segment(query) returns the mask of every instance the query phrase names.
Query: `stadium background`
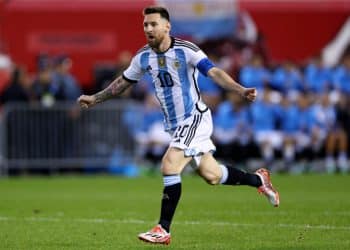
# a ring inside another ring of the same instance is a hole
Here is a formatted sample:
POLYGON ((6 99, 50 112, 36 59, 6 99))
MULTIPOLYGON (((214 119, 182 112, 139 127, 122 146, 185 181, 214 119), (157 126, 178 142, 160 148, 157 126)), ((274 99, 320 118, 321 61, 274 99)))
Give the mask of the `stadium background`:
POLYGON ((162 131, 161 116, 147 77, 120 100, 112 101, 83 112, 75 105, 75 98, 81 93, 92 93, 104 87, 128 64, 131 55, 145 43, 142 27, 142 7, 155 3, 168 4, 172 11, 173 32, 200 45, 214 61, 243 84, 259 87, 260 97, 256 104, 248 105, 234 95, 227 95, 206 78, 199 79, 203 97, 213 110, 216 130, 213 137, 218 145, 217 157, 238 167, 251 171, 263 166, 272 170, 272 180, 281 195, 281 206, 277 209, 271 208, 264 198, 257 197, 256 190, 244 187, 214 187, 207 185, 188 168, 182 178, 184 191, 172 227, 173 241, 168 249, 315 249, 348 249, 350 244, 350 212, 348 160, 349 123, 350 65, 348 58, 350 34, 349 22, 350 2, 333 0, 308 1, 208 0, 166 0, 162 1, 134 0, 0 0, 0 249, 147 249, 156 248, 137 241, 136 235, 154 225, 159 215, 158 211, 162 185, 162 178, 159 172, 159 161, 169 139, 162 131), (296 131, 303 132, 301 138, 314 138, 301 151, 294 143, 296 131), (285 141, 271 151, 262 146, 290 137, 294 140, 285 141), (261 130, 267 141, 260 145, 256 140, 261 130))
MULTIPOLYGON (((77 1, 55 0, 51 1, 19 0, 0 1, 2 50, 10 55, 15 63, 27 65, 29 72, 37 71, 35 59, 39 53, 46 52, 52 54, 68 53, 75 63, 72 71, 79 79, 83 86, 93 86, 92 66, 98 61, 113 60, 124 50, 135 52, 146 42, 140 24, 143 20, 139 10, 155 1, 115 1, 111 0, 93 1, 77 1), (95 40, 92 47, 91 40, 95 40), (123 22, 127 20, 127 25, 123 22)), ((321 51, 335 36, 349 16, 349 4, 345 1, 251 1, 217 1, 229 3, 235 11, 240 10, 247 11, 251 16, 260 32, 264 34, 272 59, 279 60, 291 59, 303 62, 321 51)), ((211 1, 190 1, 187 9, 193 13, 193 17, 204 18, 212 9, 206 9, 195 3, 211 1)), ((216 38, 217 34, 211 33, 212 38, 216 38)), ((235 34, 233 29, 231 35, 235 34)))
POLYGON ((1 101, 3 105, 2 134, 2 172, 20 173, 24 170, 39 168, 39 172, 47 170, 102 168, 121 173, 129 166, 127 174, 137 173, 140 165, 156 169, 169 139, 161 130, 161 115, 152 95, 153 91, 149 79, 142 79, 139 84, 124 96, 118 105, 111 104, 85 113, 70 104, 82 93, 92 93, 106 87, 111 80, 127 66, 133 53, 144 44, 141 9, 151 4, 165 4, 172 13, 172 34, 195 42, 208 54, 211 59, 244 85, 258 87, 260 99, 256 104, 249 106, 239 101, 234 95, 226 94, 208 79, 200 76, 199 83, 204 99, 214 112, 215 129, 213 138, 218 146, 217 156, 222 160, 236 163, 247 169, 265 166, 274 171, 303 172, 313 171, 324 172, 348 171, 349 112, 348 108, 349 82, 349 3, 345 1, 297 1, 157 1, 68 1, 64 0, 46 1, 29 1, 13 0, 1 2, 0 9, 1 26, 0 32, 1 58, 1 101), (300 111, 303 100, 307 107, 305 112, 300 111))

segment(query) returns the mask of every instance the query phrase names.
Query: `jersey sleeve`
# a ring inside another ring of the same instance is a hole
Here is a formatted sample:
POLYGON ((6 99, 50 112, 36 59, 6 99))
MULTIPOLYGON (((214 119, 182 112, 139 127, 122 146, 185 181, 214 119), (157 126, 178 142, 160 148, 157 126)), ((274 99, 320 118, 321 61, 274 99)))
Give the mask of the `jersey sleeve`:
POLYGON ((194 66, 196 67, 199 62, 203 59, 207 58, 207 56, 203 51, 199 49, 198 51, 195 51, 191 49, 188 49, 188 53, 190 58, 189 59, 190 63, 194 66))
POLYGON ((204 75, 207 76, 208 71, 213 67, 215 66, 208 58, 206 54, 201 50, 195 51, 191 50, 190 55, 190 62, 193 66, 197 67, 200 72, 204 75))
POLYGON ((122 77, 126 80, 133 83, 137 83, 140 79, 142 77, 143 73, 140 63, 140 59, 138 55, 136 55, 132 60, 129 66, 123 73, 122 77))

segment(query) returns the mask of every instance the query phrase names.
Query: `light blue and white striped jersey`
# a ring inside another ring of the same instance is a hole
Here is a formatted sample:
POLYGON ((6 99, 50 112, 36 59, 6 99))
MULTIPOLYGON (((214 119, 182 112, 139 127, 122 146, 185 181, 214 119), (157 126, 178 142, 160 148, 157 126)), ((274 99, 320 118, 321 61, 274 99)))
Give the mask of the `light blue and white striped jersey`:
POLYGON ((197 82, 198 70, 203 74, 207 75, 208 70, 214 66, 207 58, 206 54, 195 45, 193 43, 172 37, 172 42, 170 48, 166 51, 162 53, 157 53, 151 49, 151 47, 147 45, 140 49, 133 58, 129 67, 123 72, 123 78, 130 82, 136 82, 145 74, 150 74, 152 77, 156 95, 160 103, 164 115, 165 129, 172 130, 176 128, 181 121, 191 116, 195 108, 196 103, 201 99, 197 82))

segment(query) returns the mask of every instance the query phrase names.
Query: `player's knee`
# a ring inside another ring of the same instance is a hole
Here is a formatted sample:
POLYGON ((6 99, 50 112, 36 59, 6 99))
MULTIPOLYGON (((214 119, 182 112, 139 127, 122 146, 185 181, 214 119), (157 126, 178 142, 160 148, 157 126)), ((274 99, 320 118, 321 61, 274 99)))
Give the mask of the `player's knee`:
POLYGON ((218 185, 220 182, 220 177, 212 174, 205 174, 207 175, 202 175, 202 176, 206 182, 210 185, 218 185))
POLYGON ((220 183, 220 179, 218 178, 213 178, 209 179, 206 179, 206 182, 210 185, 218 185, 220 183))
POLYGON ((213 185, 217 185, 220 183, 213 179, 206 179, 205 182, 206 180, 207 184, 211 185, 215 186, 213 185))
POLYGON ((169 157, 163 157, 161 164, 161 172, 164 176, 165 175, 173 174, 173 168, 170 166, 172 166, 171 161, 167 158, 169 157))
POLYGON ((161 172, 163 175, 167 175, 171 173, 168 172, 170 172, 170 168, 166 165, 162 164, 161 167, 161 172))

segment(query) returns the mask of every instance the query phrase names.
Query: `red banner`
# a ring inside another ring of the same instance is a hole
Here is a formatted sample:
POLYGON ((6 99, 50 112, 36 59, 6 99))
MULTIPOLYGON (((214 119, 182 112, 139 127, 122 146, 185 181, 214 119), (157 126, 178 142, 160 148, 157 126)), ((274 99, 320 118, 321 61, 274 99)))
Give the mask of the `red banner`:
POLYGON ((51 52, 82 52, 86 53, 91 52, 103 52, 101 53, 115 52, 117 45, 115 34, 111 32, 78 32, 56 31, 54 32, 33 32, 28 35, 27 42, 28 50, 31 52, 38 53, 42 51, 51 52))

